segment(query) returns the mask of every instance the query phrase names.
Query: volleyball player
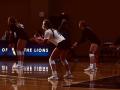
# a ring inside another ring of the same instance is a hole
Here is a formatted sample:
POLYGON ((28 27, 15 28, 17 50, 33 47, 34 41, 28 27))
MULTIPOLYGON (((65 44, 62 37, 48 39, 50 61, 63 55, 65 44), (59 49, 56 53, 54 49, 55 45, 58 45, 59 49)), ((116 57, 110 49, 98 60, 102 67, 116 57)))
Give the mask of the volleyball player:
POLYGON ((38 43, 45 43, 50 42, 54 44, 56 46, 52 52, 49 59, 49 63, 52 71, 52 76, 47 79, 52 80, 57 80, 59 79, 57 73, 56 65, 55 61, 60 57, 60 59, 65 67, 66 71, 66 75, 65 73, 64 78, 72 78, 72 75, 70 69, 69 64, 66 58, 67 56, 68 51, 70 46, 67 42, 66 38, 61 35, 57 30, 53 29, 53 28, 49 20, 45 19, 43 22, 42 27, 45 31, 44 34, 44 38, 41 37, 41 40, 39 37, 40 42, 38 43))
MULTIPOLYGON (((27 34, 25 30, 24 31, 24 27, 23 24, 18 23, 16 19, 13 17, 8 17, 8 23, 9 31, 10 29, 11 33, 15 33, 17 40, 16 47, 17 45, 16 50, 18 58, 18 62, 17 67, 23 67, 24 55, 24 49, 26 46, 26 44, 28 40, 29 39, 27 34)), ((11 37, 10 39, 12 39, 11 37)), ((14 41, 13 42, 14 44, 14 41)))
POLYGON ((96 64, 98 60, 98 49, 100 45, 100 41, 98 37, 97 36, 86 22, 85 20, 80 20, 78 24, 79 24, 79 30, 81 30, 81 36, 79 40, 80 41, 75 42, 73 46, 74 47, 75 47, 86 41, 89 41, 90 45, 89 51, 90 65, 88 68, 84 69, 86 71, 93 71, 97 70, 97 68, 96 64))

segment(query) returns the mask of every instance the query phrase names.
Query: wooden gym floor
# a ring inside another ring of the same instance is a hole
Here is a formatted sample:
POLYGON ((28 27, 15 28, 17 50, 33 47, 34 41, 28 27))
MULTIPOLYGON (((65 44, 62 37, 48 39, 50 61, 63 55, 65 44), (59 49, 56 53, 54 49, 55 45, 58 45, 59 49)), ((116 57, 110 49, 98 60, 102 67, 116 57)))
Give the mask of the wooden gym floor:
POLYGON ((48 82, 47 78, 51 75, 51 69, 50 71, 48 60, 36 60, 34 59, 29 61, 28 59, 24 64, 25 68, 23 69, 12 69, 12 65, 17 61, 13 60, 4 60, 4 58, 1 58, 0 61, 0 90, 120 90, 120 60, 115 58, 106 58, 105 56, 104 60, 107 60, 104 62, 100 62, 98 66, 98 68, 96 72, 84 72, 84 70, 89 64, 89 58, 79 58, 79 60, 74 60, 70 62, 71 68, 74 78, 72 79, 64 79, 63 76, 65 72, 64 68, 61 64, 57 63, 58 73, 60 78, 61 79, 57 81, 53 80, 49 80, 48 82))

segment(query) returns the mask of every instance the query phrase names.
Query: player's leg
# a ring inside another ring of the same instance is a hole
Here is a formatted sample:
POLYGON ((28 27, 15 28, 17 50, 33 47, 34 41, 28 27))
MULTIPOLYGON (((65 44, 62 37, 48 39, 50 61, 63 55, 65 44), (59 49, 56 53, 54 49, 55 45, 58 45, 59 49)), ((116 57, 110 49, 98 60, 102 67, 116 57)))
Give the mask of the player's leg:
POLYGON ((17 43, 17 50, 18 62, 18 66, 22 66, 21 67, 23 66, 24 56, 24 49, 26 46, 27 41, 25 40, 19 39, 17 43))
POLYGON ((61 51, 60 58, 62 62, 62 63, 64 66, 66 70, 66 75, 65 73, 64 78, 72 78, 73 77, 71 71, 69 64, 66 58, 68 54, 68 50, 66 49, 62 50, 61 51))
POLYGON ((60 52, 61 51, 57 48, 55 48, 52 53, 49 59, 49 61, 50 67, 52 71, 52 76, 48 78, 48 79, 52 80, 50 79, 58 80, 58 78, 56 66, 55 59, 56 61, 59 56, 60 52))
POLYGON ((90 48, 89 52, 90 50, 89 54, 90 62, 90 66, 86 69, 85 70, 85 71, 92 70, 93 71, 97 69, 96 64, 98 57, 98 45, 93 43, 92 43, 90 47, 90 48))

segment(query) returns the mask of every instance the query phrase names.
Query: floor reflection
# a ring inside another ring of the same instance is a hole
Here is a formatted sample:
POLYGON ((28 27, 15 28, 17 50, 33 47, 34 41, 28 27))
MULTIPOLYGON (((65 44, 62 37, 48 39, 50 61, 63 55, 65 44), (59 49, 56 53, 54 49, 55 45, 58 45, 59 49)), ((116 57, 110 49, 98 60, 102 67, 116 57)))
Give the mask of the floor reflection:
POLYGON ((51 90, 57 90, 58 84, 58 80, 48 80, 48 81, 52 86, 51 90))
POLYGON ((23 71, 25 69, 21 68, 18 68, 20 69, 13 69, 12 71, 13 73, 17 73, 17 74, 16 78, 13 78, 10 80, 12 85, 10 86, 12 86, 14 90, 19 90, 17 89, 23 86, 24 86, 25 83, 23 71))
POLYGON ((83 72, 88 75, 90 80, 89 83, 90 81, 89 86, 90 88, 94 88, 95 86, 95 81, 93 80, 96 80, 96 75, 97 71, 91 72, 87 71, 83 72))
MULTIPOLYGON (((107 90, 111 89, 116 90, 120 89, 120 64, 119 62, 111 63, 101 63, 97 70, 98 71, 92 72, 88 71, 84 72, 84 68, 88 65, 88 62, 79 62, 75 63, 71 62, 73 77, 74 75, 73 79, 68 79, 60 78, 57 82, 57 80, 50 80, 46 79, 51 75, 51 69, 49 72, 49 63, 47 62, 25 62, 23 68, 13 68, 14 65, 15 67, 15 61, 0 61, 0 90, 74 90, 72 89, 77 90, 107 90)), ((59 71, 58 69, 58 72, 61 78, 62 77, 65 72, 62 70, 63 71, 62 73, 58 64, 59 71)))

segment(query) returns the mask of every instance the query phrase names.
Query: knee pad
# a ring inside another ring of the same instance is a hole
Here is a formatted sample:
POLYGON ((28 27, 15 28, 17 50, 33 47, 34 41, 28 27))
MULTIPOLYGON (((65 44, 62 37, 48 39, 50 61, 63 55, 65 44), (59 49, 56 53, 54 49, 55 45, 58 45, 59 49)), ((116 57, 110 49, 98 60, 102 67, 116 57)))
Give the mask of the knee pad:
POLYGON ((50 65, 51 64, 55 64, 55 61, 50 59, 49 60, 50 65))
POLYGON ((17 55, 22 56, 20 55, 24 55, 24 51, 17 51, 17 55))
POLYGON ((91 54, 90 52, 89 57, 94 57, 96 55, 92 53, 91 54))
POLYGON ((93 54, 89 54, 90 62, 90 63, 94 63, 95 61, 95 55, 93 54))
POLYGON ((67 64, 68 64, 68 60, 67 62, 66 58, 64 62, 67 64))

